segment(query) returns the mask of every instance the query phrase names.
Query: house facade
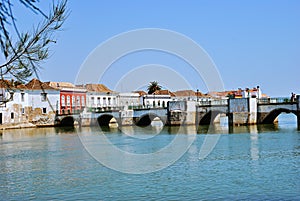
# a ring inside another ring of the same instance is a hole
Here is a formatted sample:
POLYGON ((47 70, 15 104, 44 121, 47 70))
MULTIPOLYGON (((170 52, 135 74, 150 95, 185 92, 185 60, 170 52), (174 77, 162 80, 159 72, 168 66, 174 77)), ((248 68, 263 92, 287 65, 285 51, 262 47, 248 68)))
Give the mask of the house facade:
POLYGON ((56 111, 58 107, 59 103, 59 90, 56 89, 49 86, 37 79, 33 79, 25 85, 21 84, 14 86, 13 82, 2 80, 0 84, 1 88, 0 93, 0 124, 12 125, 16 124, 27 123, 33 123, 37 125, 52 125, 54 121, 56 111))
POLYGON ((149 108, 149 107, 154 108, 156 107, 163 108, 167 107, 167 103, 172 100, 174 100, 176 99, 175 94, 171 92, 168 90, 158 90, 151 94, 145 94, 141 96, 140 101, 143 106, 149 108))
POLYGON ((119 93, 117 100, 119 102, 117 102, 119 107, 132 108, 141 106, 140 101, 140 94, 135 92, 129 92, 127 93, 119 93))
POLYGON ((105 85, 101 84, 87 84, 84 86, 87 91, 87 105, 88 111, 98 111, 109 110, 118 107, 118 93, 115 92, 107 88, 105 85))
POLYGON ((4 80, 0 80, 0 125, 5 124, 15 124, 24 123, 28 122, 28 116, 26 112, 25 108, 28 107, 28 94, 26 90, 26 86, 22 84, 22 85, 15 86, 13 81, 4 80))
POLYGON ((66 82, 47 82, 46 84, 51 87, 56 89, 60 92, 59 95, 59 105, 57 108, 58 114, 75 114, 83 112, 83 111, 86 107, 86 91, 87 90, 82 87, 78 87, 70 83, 66 82))

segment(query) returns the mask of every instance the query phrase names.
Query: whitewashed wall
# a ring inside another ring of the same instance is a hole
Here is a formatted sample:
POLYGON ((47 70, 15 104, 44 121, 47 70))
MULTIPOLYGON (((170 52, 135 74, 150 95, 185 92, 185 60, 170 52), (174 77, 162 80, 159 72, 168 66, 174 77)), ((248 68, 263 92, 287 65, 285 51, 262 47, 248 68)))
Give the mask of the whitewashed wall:
POLYGON ((32 109, 38 108, 42 108, 40 109, 46 108, 46 113, 53 112, 54 112, 57 110, 59 110, 60 100, 60 91, 58 90, 44 90, 47 95, 48 102, 47 100, 45 101, 42 100, 42 95, 40 94, 45 93, 41 90, 28 90, 28 106, 34 108, 32 109))
POLYGON ((95 92, 87 92, 87 107, 94 107, 92 108, 99 107, 108 107, 106 106, 113 107, 118 106, 118 101, 117 94, 111 94, 95 92))
POLYGON ((146 107, 163 107, 163 106, 167 107, 167 103, 172 100, 171 96, 169 95, 143 95, 140 100, 140 104, 146 107))
POLYGON ((1 121, 0 119, 1 124, 9 124, 26 122, 25 109, 28 105, 28 93, 25 91, 15 90, 11 97, 11 93, 6 90, 5 90, 2 97, 2 101, 3 100, 11 99, 7 102, 1 102, 0 109, 0 115, 1 121), (23 95, 23 100, 22 97, 22 93, 23 95))
POLYGON ((141 104, 140 101, 140 97, 139 93, 120 93, 118 97, 118 105, 121 106, 139 106, 141 104))

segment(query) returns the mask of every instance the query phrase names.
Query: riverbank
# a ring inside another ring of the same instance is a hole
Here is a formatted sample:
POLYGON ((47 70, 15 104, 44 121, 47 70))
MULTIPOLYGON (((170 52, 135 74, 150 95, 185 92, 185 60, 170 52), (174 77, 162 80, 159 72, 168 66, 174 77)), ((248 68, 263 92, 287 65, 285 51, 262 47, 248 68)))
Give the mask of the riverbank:
POLYGON ((15 129, 31 128, 35 128, 39 126, 36 125, 31 123, 21 123, 19 124, 14 124, 4 125, 0 125, 0 130, 15 129))

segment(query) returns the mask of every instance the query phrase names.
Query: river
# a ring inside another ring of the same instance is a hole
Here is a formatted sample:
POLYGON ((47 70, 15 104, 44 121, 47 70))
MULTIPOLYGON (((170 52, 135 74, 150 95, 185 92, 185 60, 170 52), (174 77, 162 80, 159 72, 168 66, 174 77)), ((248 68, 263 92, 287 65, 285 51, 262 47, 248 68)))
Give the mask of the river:
POLYGON ((252 126, 240 126, 230 130, 223 124, 210 128, 201 126, 195 136, 195 127, 171 128, 166 127, 136 128, 127 127, 121 130, 116 129, 84 128, 80 129, 44 128, 13 130, 2 131, 0 138, 0 200, 300 200, 300 134, 297 130, 295 118, 287 115, 281 118, 278 125, 252 126), (108 147, 114 145, 117 149, 136 154, 131 159, 138 155, 150 153, 154 153, 153 163, 148 165, 146 159, 139 162, 116 156, 108 147), (216 144, 208 155, 203 159, 199 159, 199 153, 207 136, 214 138, 218 136, 216 144), (176 137, 181 141, 169 150, 167 155, 157 156, 158 151, 172 143, 176 137), (169 162, 172 157, 187 144, 190 145, 177 160, 169 162), (122 168, 130 166, 134 174, 125 173, 122 168), (99 140, 98 136, 104 136, 111 144, 105 143, 99 140), (90 141, 88 146, 83 140, 86 135, 90 141), (99 151, 99 156, 92 153, 93 149, 99 151), (113 166, 109 167, 109 161, 113 166), (92 149, 86 147, 91 145, 92 149))

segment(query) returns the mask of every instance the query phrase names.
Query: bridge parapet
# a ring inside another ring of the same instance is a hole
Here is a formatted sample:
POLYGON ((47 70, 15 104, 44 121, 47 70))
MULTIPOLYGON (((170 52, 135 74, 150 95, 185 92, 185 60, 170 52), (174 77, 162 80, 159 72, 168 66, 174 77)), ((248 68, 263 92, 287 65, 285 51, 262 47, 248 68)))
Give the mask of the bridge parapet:
POLYGON ((209 100, 204 100, 206 101, 201 100, 197 102, 197 105, 200 106, 207 106, 222 105, 227 105, 228 103, 228 99, 213 99, 209 100))
POLYGON ((286 103, 290 103, 295 102, 297 101, 292 101, 287 97, 273 97, 271 98, 262 98, 258 99, 258 104, 275 104, 286 103))

